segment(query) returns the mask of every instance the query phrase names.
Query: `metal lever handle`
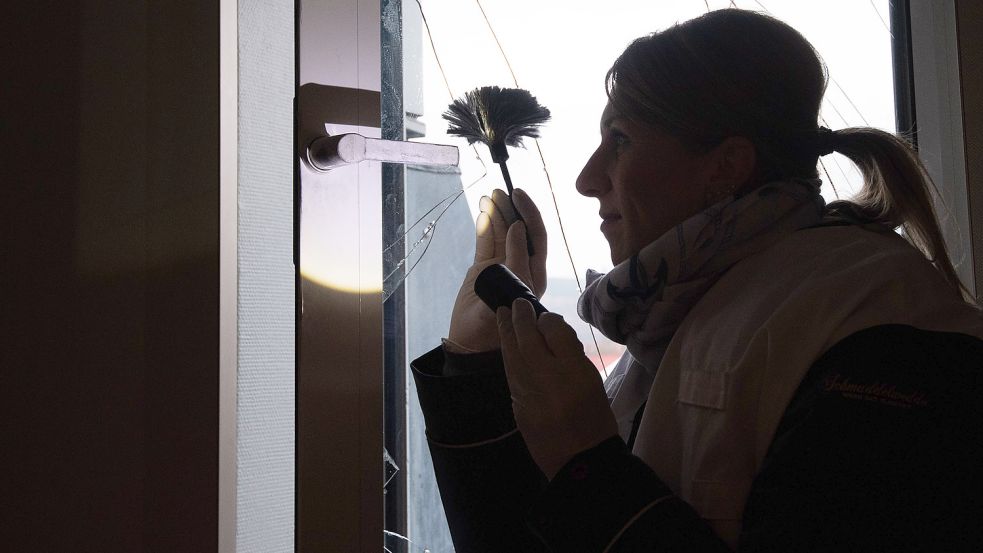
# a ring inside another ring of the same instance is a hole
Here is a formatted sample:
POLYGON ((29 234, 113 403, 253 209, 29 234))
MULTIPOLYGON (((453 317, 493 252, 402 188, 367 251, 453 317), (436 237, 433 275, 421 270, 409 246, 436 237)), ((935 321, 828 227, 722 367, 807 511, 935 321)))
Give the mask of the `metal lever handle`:
POLYGON ((370 138, 354 133, 349 133, 333 136, 323 136, 312 141, 307 150, 307 162, 314 170, 325 172, 341 166, 366 160, 395 163, 430 165, 442 165, 457 166, 459 161, 459 152, 456 146, 400 141, 394 141, 370 138))

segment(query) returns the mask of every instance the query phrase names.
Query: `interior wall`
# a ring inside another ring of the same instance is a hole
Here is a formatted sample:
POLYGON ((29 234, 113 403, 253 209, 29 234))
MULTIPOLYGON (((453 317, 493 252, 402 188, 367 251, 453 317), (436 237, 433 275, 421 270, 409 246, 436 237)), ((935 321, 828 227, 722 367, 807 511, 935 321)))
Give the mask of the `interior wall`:
POLYGON ((294 376, 295 312, 293 250, 293 111, 294 79, 294 0, 238 0, 239 75, 238 222, 238 318, 239 338, 238 355, 236 552, 283 553, 294 551, 294 414, 295 397, 294 376))
POLYGON ((0 404, 4 468, 0 473, 2 549, 12 551, 215 551, 217 535, 218 194, 218 2, 71 1, 20 2, 6 5, 0 28, 3 38, 0 140, 2 159, 0 258, 2 400, 0 404))

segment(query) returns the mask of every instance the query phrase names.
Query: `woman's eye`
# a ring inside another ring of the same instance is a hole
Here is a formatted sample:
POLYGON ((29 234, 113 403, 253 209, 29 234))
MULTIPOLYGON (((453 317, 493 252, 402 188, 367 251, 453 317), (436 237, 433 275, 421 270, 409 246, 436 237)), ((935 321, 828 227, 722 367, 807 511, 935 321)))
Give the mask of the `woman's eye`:
POLYGON ((616 130, 612 130, 610 134, 610 139, 612 143, 615 147, 619 148, 629 143, 628 137, 624 134, 616 130))

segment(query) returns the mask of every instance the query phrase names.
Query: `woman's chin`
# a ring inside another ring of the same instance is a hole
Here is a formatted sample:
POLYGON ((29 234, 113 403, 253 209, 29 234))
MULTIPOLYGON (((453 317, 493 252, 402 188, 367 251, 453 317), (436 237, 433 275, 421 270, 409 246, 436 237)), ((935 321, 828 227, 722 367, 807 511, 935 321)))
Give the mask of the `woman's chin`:
POLYGON ((616 266, 627 259, 629 255, 624 253, 616 245, 610 245, 610 256, 612 264, 616 266))
POLYGON ((617 265, 628 257, 625 251, 624 245, 612 228, 601 229, 603 234, 608 244, 612 265, 617 265))

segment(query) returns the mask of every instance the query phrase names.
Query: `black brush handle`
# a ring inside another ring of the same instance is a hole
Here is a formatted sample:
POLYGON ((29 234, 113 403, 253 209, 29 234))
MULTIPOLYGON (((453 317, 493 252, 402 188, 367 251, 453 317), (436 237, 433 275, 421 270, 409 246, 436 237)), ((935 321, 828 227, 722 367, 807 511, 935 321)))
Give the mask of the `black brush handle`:
POLYGON ((510 270, 502 264, 494 264, 481 271, 475 281, 474 290, 477 296, 494 312, 500 307, 511 307, 514 300, 518 298, 526 299, 532 304, 537 316, 548 311, 540 302, 537 296, 510 270))
MULTIPOLYGON (((505 161, 501 161, 499 164, 510 199, 514 191, 514 189, 508 169, 505 161)), ((521 216, 516 209, 516 213, 518 216, 521 221, 521 216)))
MULTIPOLYGON (((514 203, 513 196, 514 189, 507 166, 506 161, 498 162, 505 182, 510 202, 516 215, 517 219, 525 224, 525 221, 514 203)), ((528 227, 526 227, 526 238, 528 255, 534 255, 534 250, 530 235, 528 233, 528 227)))

